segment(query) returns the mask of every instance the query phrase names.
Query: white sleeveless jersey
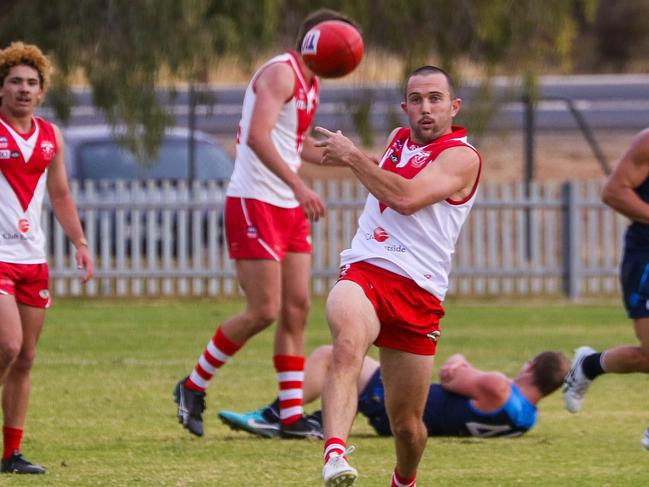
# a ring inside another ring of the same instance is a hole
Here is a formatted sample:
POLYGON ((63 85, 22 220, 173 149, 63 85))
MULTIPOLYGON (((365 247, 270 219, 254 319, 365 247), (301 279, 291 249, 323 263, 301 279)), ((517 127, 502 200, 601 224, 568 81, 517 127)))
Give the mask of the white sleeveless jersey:
POLYGON ((41 225, 42 206, 46 188, 47 168, 58 151, 53 125, 37 117, 33 118, 33 131, 25 136, 18 134, 8 122, 0 117, 0 262, 31 264, 45 263, 46 259, 45 246, 45 238, 41 225))
POLYGON ((264 165, 247 143, 251 120, 256 100, 255 81, 264 69, 273 63, 286 63, 291 67, 295 75, 295 90, 293 96, 285 103, 280 112, 276 123, 271 132, 271 137, 276 149, 293 172, 297 172, 301 164, 302 143, 310 126, 319 101, 319 82, 316 76, 309 87, 298 63, 295 53, 290 51, 270 59, 256 72, 246 90, 243 103, 242 114, 237 136, 235 167, 226 194, 233 197, 253 198, 282 208, 293 208, 299 205, 291 188, 264 165))
MULTIPOLYGON (((475 200, 479 179, 480 171, 471 192, 463 201, 445 200, 426 207, 408 216, 399 214, 370 194, 359 220, 359 227, 350 247, 341 253, 342 266, 356 262, 364 261, 412 279, 422 288, 442 301, 446 295, 451 264, 457 238, 475 200)), ((415 177, 426 166, 433 163, 441 152, 451 147, 466 146, 477 152, 466 140, 466 129, 453 126, 452 132, 425 146, 419 146, 410 141, 410 128, 401 128, 389 144, 380 164, 381 169, 396 173, 408 179, 415 177)))

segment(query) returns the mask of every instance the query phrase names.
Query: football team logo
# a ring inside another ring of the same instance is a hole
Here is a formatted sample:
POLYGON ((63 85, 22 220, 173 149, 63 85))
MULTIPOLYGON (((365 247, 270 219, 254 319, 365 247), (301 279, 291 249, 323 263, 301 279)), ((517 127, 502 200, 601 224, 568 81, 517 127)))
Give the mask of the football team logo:
POLYGON ((425 164, 425 163, 430 155, 430 153, 425 151, 422 151, 411 158, 410 162, 412 166, 416 168, 420 167, 425 164))
POLYGON ((378 242, 382 242, 386 241, 389 237, 389 235, 382 227, 378 227, 376 228, 375 228, 373 233, 374 237, 374 239, 378 242))
POLYGON ((301 54, 317 54, 317 47, 320 35, 320 30, 312 30, 307 33, 304 39, 301 48, 301 54))
POLYGON ((23 218, 18 221, 18 228, 20 232, 24 234, 28 232, 30 228, 30 223, 28 219, 24 218, 23 218))
POLYGON ((41 149, 43 156, 45 160, 49 160, 53 159, 55 154, 54 145, 51 141, 43 141, 41 144, 41 149))
POLYGON ((256 227, 252 225, 249 225, 247 228, 247 237, 250 238, 257 238, 258 236, 258 231, 256 227))
POLYGON ((0 159, 10 159, 11 157, 11 151, 9 150, 0 150, 0 159))
POLYGON ((40 290, 38 294, 43 299, 49 299, 50 297, 50 295, 49 290, 45 289, 41 290, 40 290))

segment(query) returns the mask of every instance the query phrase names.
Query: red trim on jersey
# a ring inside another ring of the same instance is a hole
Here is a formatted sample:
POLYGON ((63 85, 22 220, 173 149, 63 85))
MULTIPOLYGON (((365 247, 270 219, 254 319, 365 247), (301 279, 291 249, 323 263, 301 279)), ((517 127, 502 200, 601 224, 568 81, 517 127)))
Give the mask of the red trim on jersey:
MULTIPOLYGON (((476 180, 469 196, 461 201, 445 200, 451 204, 458 205, 469 200, 477 190, 482 164, 479 153, 470 145, 458 139, 466 137, 466 129, 459 126, 452 126, 452 132, 444 135, 425 145, 421 145, 412 141, 410 137, 411 132, 409 128, 400 128, 390 142, 382 158, 381 169, 397 174, 407 179, 412 179, 429 164, 435 161, 444 150, 453 147, 467 147, 475 151, 480 160, 480 166, 476 180), (404 149, 417 152, 412 154, 407 162, 402 161, 402 154, 404 149)), ((383 212, 387 207, 384 202, 379 202, 380 211, 383 212)))
POLYGON ((31 127, 28 132, 24 133, 22 133, 7 119, 1 114, 0 115, 0 119, 1 119, 7 124, 19 135, 24 139, 27 140, 33 134, 36 129, 36 117, 32 117, 32 122, 31 127))
POLYGON ((34 117, 34 127, 38 122, 39 132, 32 152, 28 160, 25 160, 21 150, 13 135, 4 125, 0 124, 0 136, 6 139, 7 147, 1 151, 8 157, 0 157, 0 170, 14 191, 23 211, 27 210, 32 199, 37 185, 41 177, 58 152, 56 137, 53 125, 38 117, 34 117))
POLYGON ((450 198, 446 199, 447 202, 452 205, 461 205, 469 201, 473 197, 477 190, 479 183, 481 175, 482 165, 482 160, 480 155, 478 151, 474 148, 465 144, 461 144, 465 147, 468 147, 476 153, 479 159, 479 164, 478 173, 475 181, 470 193, 464 199, 460 200, 453 200, 450 198))

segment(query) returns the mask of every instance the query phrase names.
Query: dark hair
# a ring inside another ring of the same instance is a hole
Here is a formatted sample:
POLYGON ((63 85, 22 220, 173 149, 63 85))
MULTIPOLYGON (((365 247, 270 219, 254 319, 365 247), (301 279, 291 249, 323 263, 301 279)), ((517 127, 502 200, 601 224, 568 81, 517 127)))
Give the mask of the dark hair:
POLYGON ((441 68, 435 66, 429 65, 425 65, 416 69, 409 74, 406 79, 404 85, 403 89, 404 95, 404 99, 408 98, 407 97, 407 87, 409 80, 413 77, 418 75, 435 74, 442 74, 446 78, 449 89, 451 99, 455 99, 455 84, 448 72, 441 68))
POLYGON ((351 25, 360 31, 359 26, 351 19, 337 11, 330 9, 322 8, 310 13, 303 21, 299 28, 296 40, 295 48, 298 53, 300 52, 302 43, 306 34, 311 28, 320 23, 329 20, 337 20, 345 22, 351 25))
POLYGON ((570 361, 562 352, 554 351, 546 351, 537 355, 531 362, 534 366, 533 373, 533 379, 534 383, 543 396, 549 395, 557 389, 563 384, 564 379, 570 368, 570 361))

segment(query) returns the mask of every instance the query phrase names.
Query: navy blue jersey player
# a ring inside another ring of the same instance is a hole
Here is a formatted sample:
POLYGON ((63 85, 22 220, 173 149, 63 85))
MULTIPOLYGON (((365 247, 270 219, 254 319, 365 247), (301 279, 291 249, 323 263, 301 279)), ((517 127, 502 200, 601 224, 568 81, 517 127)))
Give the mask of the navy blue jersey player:
MULTIPOLYGON (((534 426, 537 415, 536 405, 541 399, 560 387, 569 368, 569 359, 561 352, 547 351, 541 353, 525 364, 513 380, 498 372, 485 372, 474 367, 461 355, 457 354, 450 357, 440 369, 440 384, 431 384, 423 417, 429 436, 474 436, 478 437, 519 436, 534 426)), ((368 418, 369 423, 379 435, 391 435, 390 428, 384 401, 384 393, 378 361, 366 356, 358 383, 359 397, 358 412, 368 418)), ((232 428, 267 437, 279 436, 279 427, 276 402, 255 411, 244 413, 225 411, 218 412, 220 419, 232 428)), ((304 402, 308 403, 318 398, 331 362, 331 346, 321 346, 309 356, 305 369, 304 402)), ((309 422, 320 423, 320 413, 309 416, 309 422)))
MULTIPOLYGON (((599 353, 589 346, 579 347, 576 351, 570 372, 566 378, 563 391, 566 408, 572 412, 580 411, 584 395, 593 380, 604 373, 625 373, 640 372, 649 373, 649 129, 645 129, 637 135, 606 182, 602 194, 603 201, 615 210, 631 220, 625 236, 624 253, 620 269, 620 278, 624 302, 628 316, 633 320, 635 331, 639 344, 617 346, 599 353)), ((649 450, 649 429, 647 429, 642 439, 643 446, 649 450)))

